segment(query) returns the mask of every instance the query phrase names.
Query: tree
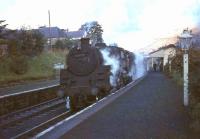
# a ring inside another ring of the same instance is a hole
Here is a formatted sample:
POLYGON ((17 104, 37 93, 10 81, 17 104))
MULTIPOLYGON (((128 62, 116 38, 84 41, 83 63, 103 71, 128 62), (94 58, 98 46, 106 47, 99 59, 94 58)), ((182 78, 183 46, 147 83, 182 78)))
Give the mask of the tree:
POLYGON ((64 41, 64 43, 68 49, 72 48, 73 46, 77 45, 78 41, 77 40, 73 40, 69 38, 66 38, 64 41))
POLYGON ((57 40, 55 44, 55 47, 59 49, 64 49, 65 45, 64 47, 64 42, 61 40, 57 40))
POLYGON ((18 46, 19 42, 17 39, 13 40, 15 39, 9 41, 9 54, 10 52, 8 63, 10 71, 16 74, 23 74, 27 72, 28 70, 28 61, 27 56, 26 56, 22 54, 21 55, 21 50, 18 46))
POLYGON ((46 41, 42 33, 41 34, 38 30, 34 30, 32 31, 33 35, 34 47, 33 52, 35 55, 40 54, 42 52, 46 41))
POLYGON ((27 30, 27 29, 23 27, 18 33, 17 38, 19 40, 18 47, 20 47, 21 52, 25 55, 30 56, 34 56, 40 54, 42 52, 45 42, 44 36, 37 30, 27 30))
POLYGON ((4 37, 5 33, 5 29, 8 24, 2 24, 6 21, 4 20, 0 20, 0 39, 2 39, 4 37))
POLYGON ((73 47, 76 43, 76 41, 74 40, 68 39, 70 38, 66 38, 62 40, 57 40, 55 44, 55 47, 61 49, 69 49, 73 47))
POLYGON ((101 43, 103 42, 102 33, 103 35, 103 30, 101 25, 96 21, 91 21, 93 22, 87 22, 80 27, 82 28, 78 29, 86 32, 86 37, 89 37, 91 39, 92 43, 92 45, 95 45, 97 43, 101 43))

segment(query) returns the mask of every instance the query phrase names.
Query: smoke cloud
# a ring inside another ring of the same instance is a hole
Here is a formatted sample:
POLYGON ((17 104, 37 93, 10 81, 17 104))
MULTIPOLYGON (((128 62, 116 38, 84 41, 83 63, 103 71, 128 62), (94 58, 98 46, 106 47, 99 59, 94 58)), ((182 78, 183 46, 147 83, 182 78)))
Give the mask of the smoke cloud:
MULTIPOLYGON (((131 68, 128 74, 128 75, 132 77, 132 81, 133 80, 137 79, 135 75, 136 73, 136 68, 135 61, 134 61, 131 66, 131 68)), ((134 54, 132 58, 134 59, 134 57, 135 59, 134 54)))
MULTIPOLYGON (((124 73, 126 71, 121 71, 123 70, 120 66, 121 64, 118 56, 110 55, 110 52, 108 48, 106 48, 99 51, 102 53, 104 60, 104 65, 110 65, 111 67, 111 71, 112 75, 110 77, 110 82, 112 86, 116 86, 117 84, 118 72, 120 72, 124 73)), ((145 75, 146 71, 145 64, 145 60, 143 54, 139 53, 140 52, 135 52, 133 56, 134 62, 132 64, 130 71, 129 70, 128 76, 131 76, 133 80, 135 80, 145 75)))
POLYGON ((112 75, 110 77, 110 82, 112 86, 116 86, 117 84, 117 76, 116 78, 117 72, 118 72, 120 68, 120 64, 119 59, 118 57, 110 56, 110 53, 108 49, 104 49, 99 51, 102 53, 104 60, 104 65, 111 65, 111 71, 112 75))
POLYGON ((141 53, 137 52, 133 53, 135 54, 135 65, 136 69, 135 76, 136 79, 141 77, 145 75, 144 74, 146 73, 145 63, 144 62, 144 57, 141 53))

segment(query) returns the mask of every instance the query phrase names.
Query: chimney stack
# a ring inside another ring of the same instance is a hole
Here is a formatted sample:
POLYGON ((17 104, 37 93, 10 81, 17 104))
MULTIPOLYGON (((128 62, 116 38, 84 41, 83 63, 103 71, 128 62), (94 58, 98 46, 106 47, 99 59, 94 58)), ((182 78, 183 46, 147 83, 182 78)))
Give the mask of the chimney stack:
POLYGON ((87 38, 81 38, 81 46, 82 48, 89 47, 90 46, 89 41, 91 39, 87 38))

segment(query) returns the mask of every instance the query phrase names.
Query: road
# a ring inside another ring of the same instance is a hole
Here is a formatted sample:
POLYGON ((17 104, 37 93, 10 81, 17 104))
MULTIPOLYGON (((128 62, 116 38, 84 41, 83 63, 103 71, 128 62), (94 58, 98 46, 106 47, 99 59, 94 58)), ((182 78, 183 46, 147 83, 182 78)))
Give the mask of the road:
POLYGON ((152 72, 142 81, 140 83, 129 90, 119 98, 114 101, 93 115, 71 130, 62 136, 61 138, 66 139, 131 139, 189 139, 190 137, 188 133, 189 129, 188 125, 189 123, 189 117, 183 105, 182 98, 182 89, 179 87, 171 80, 164 75, 160 73, 152 72))

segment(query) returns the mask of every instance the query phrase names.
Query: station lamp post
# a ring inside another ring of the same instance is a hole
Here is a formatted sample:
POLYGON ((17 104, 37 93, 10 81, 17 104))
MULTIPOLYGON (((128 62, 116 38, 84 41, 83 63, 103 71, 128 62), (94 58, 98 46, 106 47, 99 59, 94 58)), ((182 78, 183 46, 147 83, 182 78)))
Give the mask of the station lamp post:
POLYGON ((183 88, 184 92, 183 97, 184 106, 188 106, 189 104, 189 97, 188 82, 189 84, 188 77, 189 66, 188 61, 188 51, 192 41, 192 38, 191 31, 190 31, 187 29, 183 30, 183 31, 179 37, 179 39, 180 45, 184 53, 183 56, 183 88))

